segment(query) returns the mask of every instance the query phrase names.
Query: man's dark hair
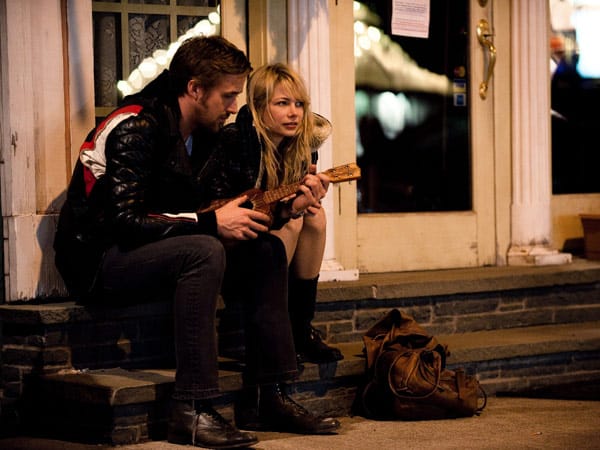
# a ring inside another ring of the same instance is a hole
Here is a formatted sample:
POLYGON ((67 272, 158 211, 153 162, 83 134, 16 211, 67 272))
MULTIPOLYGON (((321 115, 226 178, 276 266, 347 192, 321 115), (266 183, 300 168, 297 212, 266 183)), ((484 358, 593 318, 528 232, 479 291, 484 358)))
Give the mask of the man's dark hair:
POLYGON ((170 64, 171 86, 177 96, 181 95, 186 92, 188 80, 195 79, 204 89, 209 90, 215 86, 223 75, 248 75, 252 70, 251 65, 245 54, 234 45, 220 36, 202 36, 188 39, 184 41, 174 55, 170 64))

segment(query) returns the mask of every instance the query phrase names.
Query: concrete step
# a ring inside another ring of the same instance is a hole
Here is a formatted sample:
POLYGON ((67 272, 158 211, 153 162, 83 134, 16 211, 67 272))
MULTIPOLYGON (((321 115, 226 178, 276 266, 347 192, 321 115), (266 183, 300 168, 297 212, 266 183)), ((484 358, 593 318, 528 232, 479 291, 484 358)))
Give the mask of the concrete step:
MULTIPOLYGON (((174 369, 132 370, 114 368, 106 369, 49 374, 40 378, 33 391, 38 419, 31 417, 32 423, 38 423, 38 429, 54 436, 82 441, 122 444, 135 443, 150 439, 164 439, 166 407, 173 385, 174 369)), ((448 362, 450 368, 465 367, 468 372, 477 374, 488 395, 525 392, 549 386, 600 380, 600 321, 580 323, 525 327, 436 336, 441 343, 447 344, 450 351, 448 362)), ((338 345, 346 357, 340 362, 320 365, 308 364, 293 387, 292 397, 316 413, 338 416, 350 416, 357 386, 360 382, 365 366, 361 342, 352 342, 338 345)), ((221 357, 220 385, 224 394, 217 406, 222 414, 231 419, 233 394, 242 387, 239 362, 221 357)))

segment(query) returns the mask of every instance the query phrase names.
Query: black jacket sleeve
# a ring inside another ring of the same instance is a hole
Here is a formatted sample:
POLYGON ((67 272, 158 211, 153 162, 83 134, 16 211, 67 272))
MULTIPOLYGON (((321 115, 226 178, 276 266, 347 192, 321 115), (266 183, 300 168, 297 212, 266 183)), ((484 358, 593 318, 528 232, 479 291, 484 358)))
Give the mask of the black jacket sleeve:
MULTIPOLYGON (((111 133, 106 144, 106 150, 108 186, 107 213, 114 240, 118 244, 123 247, 134 247, 176 235, 195 234, 217 234, 216 216, 213 212, 197 214, 193 208, 187 211, 181 210, 159 210, 161 205, 156 205, 153 201, 159 189, 171 190, 171 186, 157 185, 162 181, 157 172, 161 170, 165 149, 172 145, 165 136, 164 127, 160 127, 152 114, 141 114, 119 124, 111 133)), ((173 189, 172 196, 192 195, 173 189)))

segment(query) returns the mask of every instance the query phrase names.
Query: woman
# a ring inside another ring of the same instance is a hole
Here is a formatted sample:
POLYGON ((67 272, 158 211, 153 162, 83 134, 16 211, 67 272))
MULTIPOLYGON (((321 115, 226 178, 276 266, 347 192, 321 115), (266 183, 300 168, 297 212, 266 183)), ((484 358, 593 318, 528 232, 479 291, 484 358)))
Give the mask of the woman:
MULTIPOLYGON (((252 188, 268 190, 302 181, 302 185, 323 187, 319 193, 313 192, 320 199, 327 191, 329 180, 325 175, 316 173, 317 150, 330 134, 332 125, 325 119, 311 112, 309 96, 301 77, 288 66, 279 63, 261 67, 252 74, 248 82, 247 93, 247 105, 240 109, 235 123, 224 127, 222 138, 225 149, 223 170, 225 174, 222 184, 214 188, 217 199, 231 197, 252 188)), ((289 309, 298 361, 320 363, 340 360, 344 357, 339 350, 324 343, 319 332, 312 325, 316 305, 317 283, 325 246, 326 217, 319 201, 302 210, 295 210, 294 201, 298 196, 292 196, 280 202, 274 207, 272 233, 277 235, 284 243, 290 267, 289 278, 289 309)))

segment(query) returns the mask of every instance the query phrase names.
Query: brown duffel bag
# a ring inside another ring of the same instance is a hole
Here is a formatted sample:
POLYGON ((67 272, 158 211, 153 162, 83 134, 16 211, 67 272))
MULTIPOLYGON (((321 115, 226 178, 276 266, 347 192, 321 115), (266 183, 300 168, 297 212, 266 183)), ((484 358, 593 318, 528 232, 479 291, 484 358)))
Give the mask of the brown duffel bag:
POLYGON ((463 369, 450 370, 445 368, 447 348, 426 332, 413 318, 394 309, 372 327, 363 337, 367 359, 366 370, 366 382, 360 393, 363 412, 367 417, 385 419, 419 420, 464 417, 472 416, 479 413, 485 408, 486 394, 475 377, 467 374, 463 369))

